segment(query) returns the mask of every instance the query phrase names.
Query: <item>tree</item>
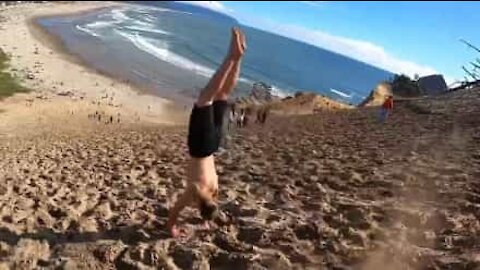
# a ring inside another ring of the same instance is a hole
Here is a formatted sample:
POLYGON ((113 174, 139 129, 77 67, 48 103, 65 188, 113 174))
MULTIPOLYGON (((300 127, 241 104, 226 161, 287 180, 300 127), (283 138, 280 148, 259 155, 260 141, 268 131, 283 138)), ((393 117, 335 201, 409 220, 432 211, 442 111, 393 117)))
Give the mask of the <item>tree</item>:
POLYGON ((296 91, 298 92, 295 92, 294 97, 297 98, 303 95, 304 95, 304 93, 300 91, 296 91))
POLYGON ((416 81, 411 80, 411 78, 406 75, 402 74, 403 75, 395 75, 391 82, 390 82, 394 95, 397 95, 410 97, 415 96, 419 96, 423 94, 416 81))
MULTIPOLYGON (((476 58, 477 63, 473 62, 470 62, 470 63, 473 68, 470 71, 467 67, 463 66, 462 67, 465 73, 475 81, 478 81, 480 77, 480 72, 478 71, 480 68, 479 63, 480 65, 480 59, 476 58)), ((460 41, 475 51, 480 53, 480 49, 471 43, 463 39, 460 39, 460 41)), ((465 81, 468 82, 468 79, 466 75, 465 77, 465 81)))
POLYGON ((467 46, 480 53, 480 49, 469 42, 463 39, 460 39, 460 41, 467 45, 467 46))

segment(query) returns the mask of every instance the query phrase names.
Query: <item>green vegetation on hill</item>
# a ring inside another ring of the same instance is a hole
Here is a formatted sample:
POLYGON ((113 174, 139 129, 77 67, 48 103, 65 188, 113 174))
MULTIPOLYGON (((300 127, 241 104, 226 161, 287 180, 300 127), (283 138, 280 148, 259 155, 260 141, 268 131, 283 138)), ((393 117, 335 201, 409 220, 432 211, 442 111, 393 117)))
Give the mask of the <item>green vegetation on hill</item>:
POLYGON ((405 75, 395 75, 395 76, 391 82, 390 81, 392 89, 394 95, 396 95, 408 97, 413 97, 420 96, 423 94, 421 90, 418 85, 417 81, 413 80, 409 77, 405 75))
POLYGON ((1 50, 0 51, 0 99, 7 97, 19 92, 26 92, 29 90, 28 89, 20 85, 17 79, 9 73, 6 70, 8 66, 9 59, 7 55, 1 50))

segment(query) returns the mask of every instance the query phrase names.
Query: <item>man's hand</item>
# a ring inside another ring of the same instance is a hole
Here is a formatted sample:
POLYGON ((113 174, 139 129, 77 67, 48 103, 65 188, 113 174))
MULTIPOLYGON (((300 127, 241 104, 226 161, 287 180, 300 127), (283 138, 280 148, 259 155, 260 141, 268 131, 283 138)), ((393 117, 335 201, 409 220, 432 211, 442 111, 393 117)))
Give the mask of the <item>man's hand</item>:
POLYGON ((178 227, 177 225, 174 225, 169 228, 170 233, 173 238, 180 238, 187 237, 188 235, 187 231, 178 227))
POLYGON ((177 219, 181 211, 189 204, 192 199, 193 196, 191 186, 188 186, 187 188, 179 198, 175 204, 169 211, 167 225, 166 223, 167 228, 173 237, 177 237, 182 236, 180 231, 176 225, 177 219))
POLYGON ((246 48, 246 42, 245 35, 237 28, 232 28, 232 33, 229 52, 229 56, 234 59, 238 60, 242 57, 245 52, 246 48))

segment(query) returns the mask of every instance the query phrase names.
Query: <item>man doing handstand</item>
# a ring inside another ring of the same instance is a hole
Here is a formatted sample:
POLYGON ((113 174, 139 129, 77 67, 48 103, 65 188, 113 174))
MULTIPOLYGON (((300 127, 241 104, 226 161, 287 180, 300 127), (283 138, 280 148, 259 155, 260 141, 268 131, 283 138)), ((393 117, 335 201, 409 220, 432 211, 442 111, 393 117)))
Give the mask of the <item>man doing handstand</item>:
POLYGON ((169 211, 167 226, 172 236, 176 237, 182 235, 176 224, 177 219, 181 211, 187 206, 198 208, 203 219, 207 221, 213 219, 217 212, 218 178, 216 171, 213 154, 218 150, 223 122, 224 116, 228 108, 227 101, 238 80, 242 58, 246 48, 245 36, 239 29, 233 28, 232 31, 229 51, 221 66, 216 72, 202 91, 194 105, 191 113, 189 125, 188 142, 189 153, 191 157, 188 163, 187 174, 188 183, 186 189, 169 211))

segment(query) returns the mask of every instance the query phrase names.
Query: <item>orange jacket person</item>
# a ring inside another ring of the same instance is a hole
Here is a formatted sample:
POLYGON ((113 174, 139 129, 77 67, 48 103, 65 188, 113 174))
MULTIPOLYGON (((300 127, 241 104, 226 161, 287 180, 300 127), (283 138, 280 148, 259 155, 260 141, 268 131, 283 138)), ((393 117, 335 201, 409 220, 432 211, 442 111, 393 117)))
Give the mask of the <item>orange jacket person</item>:
POLYGON ((380 121, 383 123, 385 123, 389 115, 393 109, 393 95, 392 97, 391 95, 387 97, 381 108, 380 117, 380 121))

